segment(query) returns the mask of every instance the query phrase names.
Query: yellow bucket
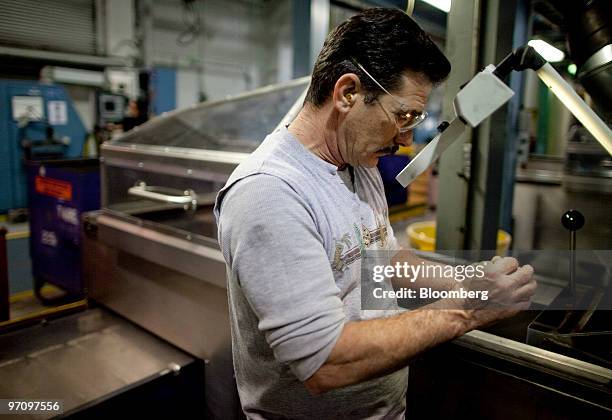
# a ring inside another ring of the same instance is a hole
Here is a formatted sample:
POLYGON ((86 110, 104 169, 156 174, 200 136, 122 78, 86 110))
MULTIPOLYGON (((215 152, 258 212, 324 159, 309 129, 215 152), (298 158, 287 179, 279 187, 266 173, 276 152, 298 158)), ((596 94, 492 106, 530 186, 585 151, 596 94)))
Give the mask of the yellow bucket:
MULTIPOLYGON (((416 222, 409 225, 406 230, 411 247, 424 251, 435 251, 436 221, 426 221, 424 222, 416 222)), ((509 249, 510 243, 512 238, 510 234, 502 230, 498 230, 497 243, 497 255, 505 255, 509 249)))

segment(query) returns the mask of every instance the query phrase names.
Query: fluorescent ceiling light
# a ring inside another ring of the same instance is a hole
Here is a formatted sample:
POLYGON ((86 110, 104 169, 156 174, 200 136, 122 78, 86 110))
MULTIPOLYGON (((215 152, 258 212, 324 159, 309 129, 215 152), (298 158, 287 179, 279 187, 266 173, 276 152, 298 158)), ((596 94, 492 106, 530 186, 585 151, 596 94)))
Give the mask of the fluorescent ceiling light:
POLYGON ((429 4, 447 13, 450 11, 451 5, 451 0, 423 0, 424 2, 429 4))
POLYGON ((564 59, 565 55, 562 51, 542 40, 535 39, 529 41, 528 45, 532 46, 546 61, 551 62, 558 62, 564 59))

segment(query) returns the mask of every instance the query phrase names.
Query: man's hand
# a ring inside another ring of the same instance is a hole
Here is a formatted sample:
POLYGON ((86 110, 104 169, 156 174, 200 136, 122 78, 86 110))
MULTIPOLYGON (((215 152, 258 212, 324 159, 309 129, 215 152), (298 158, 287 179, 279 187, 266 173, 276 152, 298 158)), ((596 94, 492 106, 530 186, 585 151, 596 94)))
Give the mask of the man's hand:
POLYGON ((472 328, 478 328, 495 321, 512 316, 522 310, 528 309, 531 303, 531 299, 536 289, 537 285, 533 277, 533 268, 529 265, 520 266, 516 258, 506 257, 494 257, 492 261, 486 264, 483 277, 475 276, 465 281, 462 286, 471 290, 488 291, 488 301, 478 300, 476 304, 473 300, 466 302, 466 307, 469 316, 474 324, 472 328))

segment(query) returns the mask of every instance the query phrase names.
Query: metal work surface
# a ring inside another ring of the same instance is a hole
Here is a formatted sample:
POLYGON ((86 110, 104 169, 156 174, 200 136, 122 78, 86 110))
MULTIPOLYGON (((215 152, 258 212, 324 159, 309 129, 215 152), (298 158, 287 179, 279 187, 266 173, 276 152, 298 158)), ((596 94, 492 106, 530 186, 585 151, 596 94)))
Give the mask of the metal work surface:
MULTIPOLYGON (((63 399, 65 412, 77 409, 158 377, 169 374, 193 362, 192 357, 110 312, 100 309, 93 309, 0 336, 0 398, 63 399)), ((24 414, 18 418, 30 418, 24 414)))
POLYGON ((233 378, 228 302, 225 287, 225 265, 217 246, 207 246, 204 242, 213 240, 194 234, 192 241, 115 218, 102 215, 97 218, 95 213, 87 217, 85 224, 84 255, 89 296, 93 299, 191 354, 207 361, 205 372, 205 397, 208 411, 220 414, 211 418, 233 418, 239 406, 236 388, 233 378))
POLYGON ((551 368, 550 363, 557 365, 565 361, 563 357, 517 343, 506 343, 503 339, 478 332, 455 342, 437 347, 411 363, 407 400, 407 418, 458 418, 510 420, 519 418, 532 419, 599 419, 610 418, 612 408, 610 404, 612 393, 609 381, 609 372, 603 375, 598 370, 584 369, 572 360, 564 371, 560 371, 557 366, 551 368), (520 347, 530 347, 524 354, 520 347), (599 380, 608 378, 607 384, 599 380))
MULTIPOLYGON (((589 361, 586 353, 581 352, 581 347, 556 348, 550 352, 544 339, 536 346, 529 342, 528 336, 535 320, 541 318, 542 314, 554 314, 555 311, 543 311, 551 302, 551 297, 559 294, 565 283, 561 280, 537 276, 538 288, 533 299, 532 310, 525 311, 480 330, 473 331, 449 343, 436 347, 417 358, 410 365, 410 375, 407 399, 407 418, 443 418, 447 417, 511 419, 518 418, 579 418, 608 418, 612 412, 612 372, 605 361, 589 361), (430 404, 432 394, 436 394, 436 404, 430 404)), ((437 261, 450 263, 449 257, 441 255, 437 261)), ((420 257, 432 259, 432 253, 421 253, 420 257)), ((607 311, 599 311, 605 318, 607 311)), ((602 345, 601 350, 608 348, 602 345)))
MULTIPOLYGON (((609 339, 606 344, 606 337, 610 336, 609 318, 606 310, 593 310, 589 325, 579 337, 562 341, 563 333, 556 340, 549 336, 544 340, 529 340, 528 336, 533 327, 534 321, 558 316, 560 312, 554 302, 561 296, 567 285, 567 280, 564 276, 564 267, 559 258, 565 254, 552 252, 536 257, 524 252, 517 258, 534 258, 529 261, 535 268, 535 276, 538 286, 532 300, 532 305, 529 311, 522 312, 511 318, 500 321, 480 331, 475 331, 460 338, 456 343, 461 345, 468 346, 475 351, 492 354, 514 362, 525 361, 544 370, 553 371, 557 374, 574 377, 577 381, 597 382, 601 384, 609 384, 612 380, 612 376, 609 339), (557 342, 566 344, 557 346, 557 342), (598 347, 597 351, 593 351, 593 347, 598 347)), ((416 251, 417 255, 425 259, 447 264, 457 264, 456 258, 437 253, 416 251)), ((402 232, 403 223, 393 223, 394 232, 402 232)), ((594 266, 584 265, 589 268, 589 278, 595 280, 594 266)), ((585 264, 589 261, 583 254, 580 260, 585 264)), ((602 302, 600 308, 607 308, 602 302)), ((587 273, 582 270, 582 278, 587 273)), ((601 255, 609 255, 602 251, 601 255)))
POLYGON ((608 385, 612 379, 612 370, 599 366, 528 345, 517 341, 511 340, 479 330, 474 330, 456 340, 456 344, 481 351, 487 351, 497 356, 507 358, 516 362, 528 363, 553 370, 576 379, 602 385, 608 385))

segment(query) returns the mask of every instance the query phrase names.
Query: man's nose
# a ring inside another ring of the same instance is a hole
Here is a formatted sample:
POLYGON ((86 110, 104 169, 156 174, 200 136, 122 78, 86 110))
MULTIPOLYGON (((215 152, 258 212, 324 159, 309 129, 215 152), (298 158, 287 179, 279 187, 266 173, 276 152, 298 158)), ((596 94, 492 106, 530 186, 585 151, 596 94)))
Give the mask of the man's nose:
POLYGON ((397 137, 396 142, 396 143, 402 146, 407 147, 411 145, 413 141, 413 132, 414 131, 410 130, 402 133, 400 132, 397 137))

